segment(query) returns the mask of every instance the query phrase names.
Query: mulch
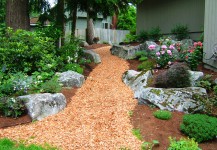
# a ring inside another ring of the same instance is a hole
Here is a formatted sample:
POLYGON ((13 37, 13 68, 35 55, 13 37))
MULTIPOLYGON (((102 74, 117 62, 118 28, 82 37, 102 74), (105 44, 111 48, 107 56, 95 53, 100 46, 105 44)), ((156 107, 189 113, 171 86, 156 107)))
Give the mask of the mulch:
MULTIPOLYGON (((108 45, 94 45, 85 48, 90 49, 99 48, 95 51, 102 57, 102 63, 97 66, 90 65, 85 74, 86 78, 85 84, 79 89, 63 89, 62 91, 67 100, 67 108, 63 111, 56 115, 48 117, 41 121, 17 126, 4 129, 0 129, 0 137, 8 137, 17 140, 23 139, 28 143, 37 143, 42 144, 46 142, 66 150, 75 149, 112 149, 129 148, 133 150, 139 150, 143 141, 150 142, 157 139, 160 143, 160 145, 152 149, 156 150, 166 150, 169 144, 169 136, 178 138, 185 137, 180 131, 179 127, 184 114, 179 112, 172 112, 173 116, 172 119, 166 121, 157 119, 153 116, 153 112, 159 109, 143 105, 138 105, 137 100, 133 98, 133 93, 121 80, 122 75, 126 70, 131 69, 136 70, 139 62, 135 60, 129 60, 128 62, 111 55, 110 54, 108 45), (143 138, 141 142, 131 134, 132 129, 140 129, 143 138), (127 114, 130 110, 134 113, 131 117, 127 114)), ((205 150, 216 150, 217 144, 217 139, 198 145, 205 150)), ((201 69, 207 74, 212 74, 217 78, 217 73, 204 68, 201 65, 201 69)))

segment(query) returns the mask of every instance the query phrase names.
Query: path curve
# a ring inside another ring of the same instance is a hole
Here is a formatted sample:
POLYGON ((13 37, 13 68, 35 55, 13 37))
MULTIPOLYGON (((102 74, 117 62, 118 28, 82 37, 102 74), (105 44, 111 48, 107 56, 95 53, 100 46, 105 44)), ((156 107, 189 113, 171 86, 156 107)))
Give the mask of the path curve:
POLYGON ((67 108, 58 114, 49 117, 41 121, 31 123, 27 125, 18 126, 5 129, 0 129, 0 138, 7 137, 17 140, 26 140, 30 143, 36 143, 40 144, 44 143, 48 143, 66 150, 80 150, 78 149, 87 150, 114 150, 126 147, 135 150, 140 150, 141 142, 133 136, 131 132, 133 127, 130 123, 130 119, 128 115, 128 111, 133 110, 137 103, 133 98, 133 94, 129 87, 124 84, 121 79, 123 73, 129 68, 128 63, 124 60, 110 54, 110 47, 105 47, 94 50, 101 56, 102 63, 97 66, 90 74, 82 87, 77 91, 70 104, 68 104, 67 108))

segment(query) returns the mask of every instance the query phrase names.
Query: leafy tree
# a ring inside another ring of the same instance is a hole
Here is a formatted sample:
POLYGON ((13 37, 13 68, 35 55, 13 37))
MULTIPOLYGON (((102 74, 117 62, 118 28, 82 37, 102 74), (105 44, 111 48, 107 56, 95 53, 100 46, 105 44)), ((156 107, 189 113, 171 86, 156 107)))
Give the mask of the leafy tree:
POLYGON ((129 6, 127 10, 125 11, 121 11, 118 16, 118 23, 117 25, 118 29, 124 30, 128 30, 135 31, 136 29, 136 10, 135 6, 131 6, 133 5, 129 6))

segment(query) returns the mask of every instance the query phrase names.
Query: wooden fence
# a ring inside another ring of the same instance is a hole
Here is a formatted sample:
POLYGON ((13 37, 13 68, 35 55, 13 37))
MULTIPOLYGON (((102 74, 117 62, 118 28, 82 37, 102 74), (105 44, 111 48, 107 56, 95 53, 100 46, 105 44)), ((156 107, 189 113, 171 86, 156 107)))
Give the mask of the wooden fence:
MULTIPOLYGON (((105 42, 110 43, 110 42, 114 44, 119 44, 117 43, 123 42, 126 37, 126 33, 127 34, 130 32, 127 30, 117 30, 107 29, 95 28, 94 31, 94 37, 99 37, 99 39, 101 43, 105 42)), ((84 29, 76 29, 75 36, 81 38, 81 39, 85 39, 86 37, 86 30, 84 29)))

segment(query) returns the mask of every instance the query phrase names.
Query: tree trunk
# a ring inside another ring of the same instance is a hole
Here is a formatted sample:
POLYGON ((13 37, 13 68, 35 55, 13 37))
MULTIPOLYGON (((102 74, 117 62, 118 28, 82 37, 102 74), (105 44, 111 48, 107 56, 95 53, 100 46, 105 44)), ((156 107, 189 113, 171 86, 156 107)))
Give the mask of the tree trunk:
POLYGON ((71 15, 72 19, 71 30, 71 37, 72 39, 75 35, 76 26, 77 16, 77 6, 76 4, 74 8, 73 9, 75 10, 71 10, 71 13, 72 17, 71 15))
POLYGON ((29 0, 7 0, 6 5, 6 26, 9 27, 13 28, 14 30, 21 29, 30 30, 30 25, 29 12, 28 8, 29 4, 29 0))
POLYGON ((65 28, 65 23, 64 8, 64 0, 58 0, 57 7, 57 13, 56 24, 57 26, 61 31, 62 32, 61 45, 64 45, 65 28))
POLYGON ((87 39, 87 43, 91 45, 92 43, 93 45, 94 34, 94 30, 93 17, 92 19, 87 11, 87 37, 86 35, 87 39))

